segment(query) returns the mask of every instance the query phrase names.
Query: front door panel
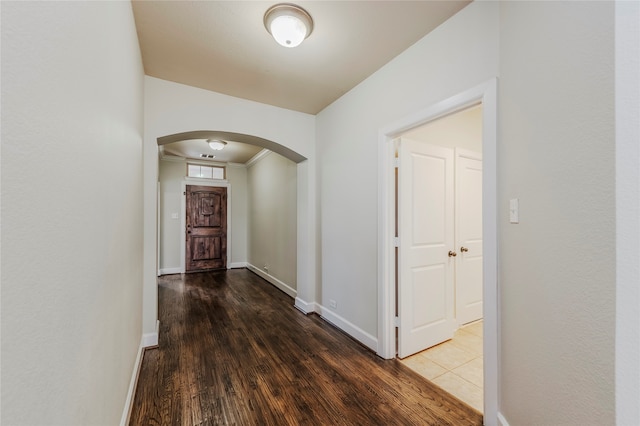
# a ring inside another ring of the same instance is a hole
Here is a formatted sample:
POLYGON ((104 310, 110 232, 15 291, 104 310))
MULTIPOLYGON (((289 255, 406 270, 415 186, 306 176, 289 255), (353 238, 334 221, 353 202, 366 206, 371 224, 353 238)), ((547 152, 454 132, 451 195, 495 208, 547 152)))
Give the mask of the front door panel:
POLYGON ((223 187, 187 186, 186 191, 186 257, 185 268, 186 272, 226 268, 226 226, 227 222, 226 209, 227 189, 223 187))

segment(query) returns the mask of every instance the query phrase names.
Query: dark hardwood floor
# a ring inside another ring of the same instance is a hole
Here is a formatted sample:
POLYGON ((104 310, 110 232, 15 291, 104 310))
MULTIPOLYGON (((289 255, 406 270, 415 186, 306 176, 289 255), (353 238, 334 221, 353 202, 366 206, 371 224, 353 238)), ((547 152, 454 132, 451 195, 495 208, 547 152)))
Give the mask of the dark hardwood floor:
POLYGON ((306 316, 294 308, 292 299, 248 270, 235 270, 166 276, 159 278, 159 309, 160 323, 159 348, 147 350, 144 355, 131 415, 130 425, 481 425, 482 418, 480 414, 396 361, 382 359, 315 315, 306 316))

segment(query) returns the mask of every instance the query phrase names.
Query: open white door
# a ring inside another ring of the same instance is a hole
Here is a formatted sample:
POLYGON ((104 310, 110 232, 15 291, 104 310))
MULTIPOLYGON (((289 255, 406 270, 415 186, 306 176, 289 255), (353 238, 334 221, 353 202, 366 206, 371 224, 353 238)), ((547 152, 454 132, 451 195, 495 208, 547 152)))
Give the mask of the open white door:
POLYGON ((482 163, 481 154, 456 148, 456 246, 458 253, 456 260, 456 320, 459 326, 483 318, 483 300, 482 267, 483 263, 482 238, 482 163))
POLYGON ((398 298, 399 326, 398 337, 398 357, 403 358, 452 338, 456 327, 454 315, 454 258, 456 250, 454 244, 454 153, 452 149, 443 148, 407 139, 402 137, 399 143, 399 154, 400 162, 398 174, 399 241, 398 298))

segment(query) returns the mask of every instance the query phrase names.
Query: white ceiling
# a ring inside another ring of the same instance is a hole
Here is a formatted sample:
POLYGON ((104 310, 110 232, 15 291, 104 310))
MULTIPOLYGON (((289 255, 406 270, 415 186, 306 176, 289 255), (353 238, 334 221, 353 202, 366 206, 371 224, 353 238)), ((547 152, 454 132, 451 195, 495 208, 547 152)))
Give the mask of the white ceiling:
POLYGON ((469 0, 359 1, 295 1, 298 5, 306 9, 314 20, 313 33, 297 48, 282 47, 274 41, 263 25, 263 13, 277 1, 158 1, 133 0, 132 4, 146 75, 310 114, 316 114, 468 4, 469 0))
POLYGON ((171 156, 208 161, 230 163, 239 163, 244 164, 260 152, 262 148, 258 146, 244 143, 229 141, 223 150, 216 151, 211 149, 205 139, 187 139, 160 146, 160 152, 162 157, 171 156), (214 158, 202 158, 200 154, 214 155, 214 158))

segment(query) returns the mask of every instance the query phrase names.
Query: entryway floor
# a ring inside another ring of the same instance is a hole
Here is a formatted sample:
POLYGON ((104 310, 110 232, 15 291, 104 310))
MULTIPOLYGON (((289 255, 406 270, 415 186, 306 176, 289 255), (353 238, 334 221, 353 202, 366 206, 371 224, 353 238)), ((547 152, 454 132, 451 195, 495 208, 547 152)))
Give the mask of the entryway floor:
POLYGON ((462 327, 455 332, 453 339, 401 360, 402 363, 474 408, 479 411, 483 412, 483 324, 481 320, 462 327))
POLYGON ((396 360, 385 360, 316 315, 306 315, 296 309, 292 298, 245 268, 187 274, 166 275, 158 278, 159 346, 146 350, 141 364, 129 425, 172 425, 193 426, 234 424, 239 425, 441 425, 474 426, 482 424, 482 416, 470 407, 432 383, 404 367, 396 360))

